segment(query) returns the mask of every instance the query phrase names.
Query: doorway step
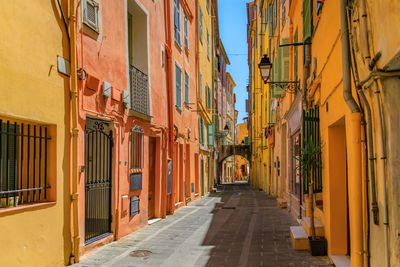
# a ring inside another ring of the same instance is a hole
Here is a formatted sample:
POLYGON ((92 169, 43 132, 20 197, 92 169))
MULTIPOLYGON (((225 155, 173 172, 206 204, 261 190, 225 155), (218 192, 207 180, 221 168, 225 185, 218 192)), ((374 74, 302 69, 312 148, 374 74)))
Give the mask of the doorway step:
POLYGON ((333 263, 336 267, 349 267, 351 266, 350 257, 346 255, 331 255, 330 258, 333 263))
POLYGON ((291 226, 290 229, 290 234, 294 250, 308 250, 309 248, 309 243, 308 236, 306 232, 302 226, 291 226))

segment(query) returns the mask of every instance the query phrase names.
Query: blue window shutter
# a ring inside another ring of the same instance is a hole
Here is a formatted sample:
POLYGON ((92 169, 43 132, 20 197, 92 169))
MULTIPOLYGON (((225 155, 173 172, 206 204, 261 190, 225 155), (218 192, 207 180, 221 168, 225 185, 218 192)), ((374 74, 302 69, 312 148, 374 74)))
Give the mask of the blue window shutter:
POLYGON ((189 77, 187 73, 185 71, 185 103, 188 104, 189 102, 189 77))
POLYGON ((176 67, 176 100, 176 106, 179 108, 181 108, 181 79, 182 81, 181 74, 181 70, 179 66, 177 64, 176 67))
POLYGON ((181 41, 180 21, 180 0, 174 0, 174 38, 176 42, 180 45, 181 45, 181 41))
POLYGON ((199 8, 199 37, 201 44, 203 40, 203 15, 200 5, 199 8))
POLYGON ((184 13, 184 44, 186 49, 189 50, 188 41, 188 25, 186 13, 184 13))

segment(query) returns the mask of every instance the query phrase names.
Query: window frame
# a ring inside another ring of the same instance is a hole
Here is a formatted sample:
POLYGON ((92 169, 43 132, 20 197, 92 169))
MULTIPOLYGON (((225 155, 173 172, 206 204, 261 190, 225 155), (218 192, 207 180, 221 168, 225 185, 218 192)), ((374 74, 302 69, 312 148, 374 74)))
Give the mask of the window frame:
POLYGON ((144 167, 144 131, 140 126, 136 126, 131 128, 131 141, 130 150, 131 154, 130 169, 133 170, 142 170, 144 167), (136 156, 135 154, 136 151, 136 156))
POLYGON ((99 11, 100 13, 99 3, 93 0, 84 0, 82 7, 83 7, 83 24, 98 33, 100 29, 99 24, 99 18, 100 16, 99 11), (88 19, 87 10, 87 6, 90 5, 95 9, 95 16, 96 22, 94 23, 90 20, 88 19))

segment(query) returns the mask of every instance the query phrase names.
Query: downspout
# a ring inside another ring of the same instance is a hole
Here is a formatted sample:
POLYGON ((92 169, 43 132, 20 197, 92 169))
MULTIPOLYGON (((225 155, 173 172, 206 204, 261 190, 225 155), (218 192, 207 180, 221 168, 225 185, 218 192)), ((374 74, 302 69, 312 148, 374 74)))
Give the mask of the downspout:
POLYGON ((378 118, 379 129, 380 141, 381 155, 380 159, 381 163, 382 186, 383 195, 384 217, 383 221, 384 227, 385 252, 386 260, 386 266, 389 267, 390 265, 389 237, 389 233, 388 206, 387 200, 386 179, 386 160, 387 156, 386 151, 383 122, 380 98, 380 91, 378 88, 376 80, 374 83, 376 104, 377 108, 378 118))
MULTIPOLYGON (((173 110, 172 87, 172 73, 171 69, 172 63, 172 52, 171 29, 170 6, 170 0, 164 0, 164 5, 166 33, 166 41, 165 48, 167 61, 166 59, 166 76, 168 103, 168 112, 169 134, 169 156, 172 161, 174 160, 174 140, 173 131, 174 127, 173 118, 173 110)), ((172 164, 172 176, 174 173, 174 164, 172 164)), ((171 205, 173 211, 175 205, 171 205)), ((167 198, 168 201, 168 195, 167 198)))
MULTIPOLYGON (((375 96, 378 115, 379 132, 380 138, 381 157, 380 159, 382 163, 381 169, 383 194, 384 218, 383 225, 384 223, 384 231, 386 266, 389 267, 390 265, 389 237, 389 233, 388 206, 387 201, 386 178, 386 150, 384 134, 384 129, 383 125, 381 105, 379 96, 380 92, 376 80, 374 80, 373 85, 375 92, 375 96)), ((369 47, 368 38, 367 15, 366 9, 365 0, 360 0, 361 18, 361 27, 363 35, 364 41, 362 44, 364 54, 364 58, 368 67, 372 70, 374 66, 369 65, 371 64, 375 65, 380 56, 371 62, 371 57, 369 47)), ((376 224, 375 218, 376 214, 374 212, 374 221, 376 224)), ((375 186, 373 185, 372 189, 375 191, 375 186)))
POLYGON ((347 0, 340 0, 340 21, 341 33, 342 55, 343 97, 352 114, 347 116, 346 125, 347 153, 353 156, 348 158, 348 177, 349 199, 349 225, 351 240, 350 239, 351 255, 351 266, 358 267, 363 267, 363 224, 362 219, 363 217, 361 205, 362 201, 362 178, 361 141, 361 115, 359 106, 352 95, 351 86, 350 55, 350 50, 348 30, 347 11, 347 0))
POLYGON ((71 199, 73 212, 72 211, 73 227, 73 247, 72 254, 70 258, 70 264, 79 262, 79 248, 80 244, 79 225, 79 219, 78 202, 79 198, 78 189, 78 180, 79 176, 78 169, 78 135, 79 131, 78 126, 78 109, 77 76, 77 66, 76 43, 76 23, 75 4, 75 0, 70 0, 70 16, 69 21, 70 43, 71 76, 70 83, 71 89, 71 109, 72 129, 71 133, 72 137, 72 185, 71 199))

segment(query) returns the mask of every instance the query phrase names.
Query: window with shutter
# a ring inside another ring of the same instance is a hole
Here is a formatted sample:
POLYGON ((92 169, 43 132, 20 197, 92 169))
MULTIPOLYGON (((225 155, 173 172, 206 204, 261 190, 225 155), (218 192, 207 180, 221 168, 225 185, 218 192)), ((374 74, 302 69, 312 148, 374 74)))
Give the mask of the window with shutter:
POLYGON ((202 101, 202 95, 203 97, 202 92, 202 74, 200 71, 199 77, 199 81, 200 95, 200 101, 202 101))
POLYGON ((189 104, 189 77, 187 73, 185 71, 185 104, 189 104))
POLYGON ((189 50, 188 37, 188 22, 187 17, 185 11, 184 13, 184 43, 186 50, 189 50))
POLYGON ((199 7, 199 39, 202 44, 203 41, 203 15, 200 5, 199 7))
POLYGON ((175 72, 176 76, 175 86, 176 96, 176 103, 175 103, 177 108, 180 109, 181 109, 181 88, 182 72, 180 67, 176 64, 175 72))
POLYGON ((208 124, 207 127, 207 134, 208 134, 207 138, 208 142, 208 146, 210 147, 214 146, 214 139, 213 128, 213 124, 208 124))
POLYGON ((313 1, 311 0, 303 0, 303 40, 306 41, 310 38, 311 38, 313 25, 312 24, 312 5, 313 1))
POLYGON ((273 6, 271 3, 269 6, 268 19, 269 17, 269 36, 271 37, 273 34, 273 6))
POLYGON ((99 5, 97 2, 90 0, 85 0, 83 3, 83 23, 90 28, 97 32, 99 31, 99 13, 98 15, 99 9, 99 5))
POLYGON ((181 46, 181 39, 180 20, 180 0, 174 0, 174 39, 176 43, 180 46, 181 46))
MULTIPOLYGON (((294 80, 297 81, 298 79, 298 47, 296 46, 295 45, 294 50, 294 80)), ((297 28, 295 34, 294 39, 294 43, 297 43, 298 41, 298 31, 297 28)))
POLYGON ((207 57, 209 61, 210 57, 210 47, 209 36, 209 32, 207 28, 207 57))
MULTIPOLYGON (((283 58, 282 66, 283 70, 282 68, 283 78, 282 76, 283 81, 289 81, 289 72, 290 64, 289 59, 290 61, 289 54, 289 46, 286 46, 281 48, 282 50, 282 60, 283 58)), ((288 44, 289 42, 289 38, 283 38, 282 40, 282 44, 288 44)))

